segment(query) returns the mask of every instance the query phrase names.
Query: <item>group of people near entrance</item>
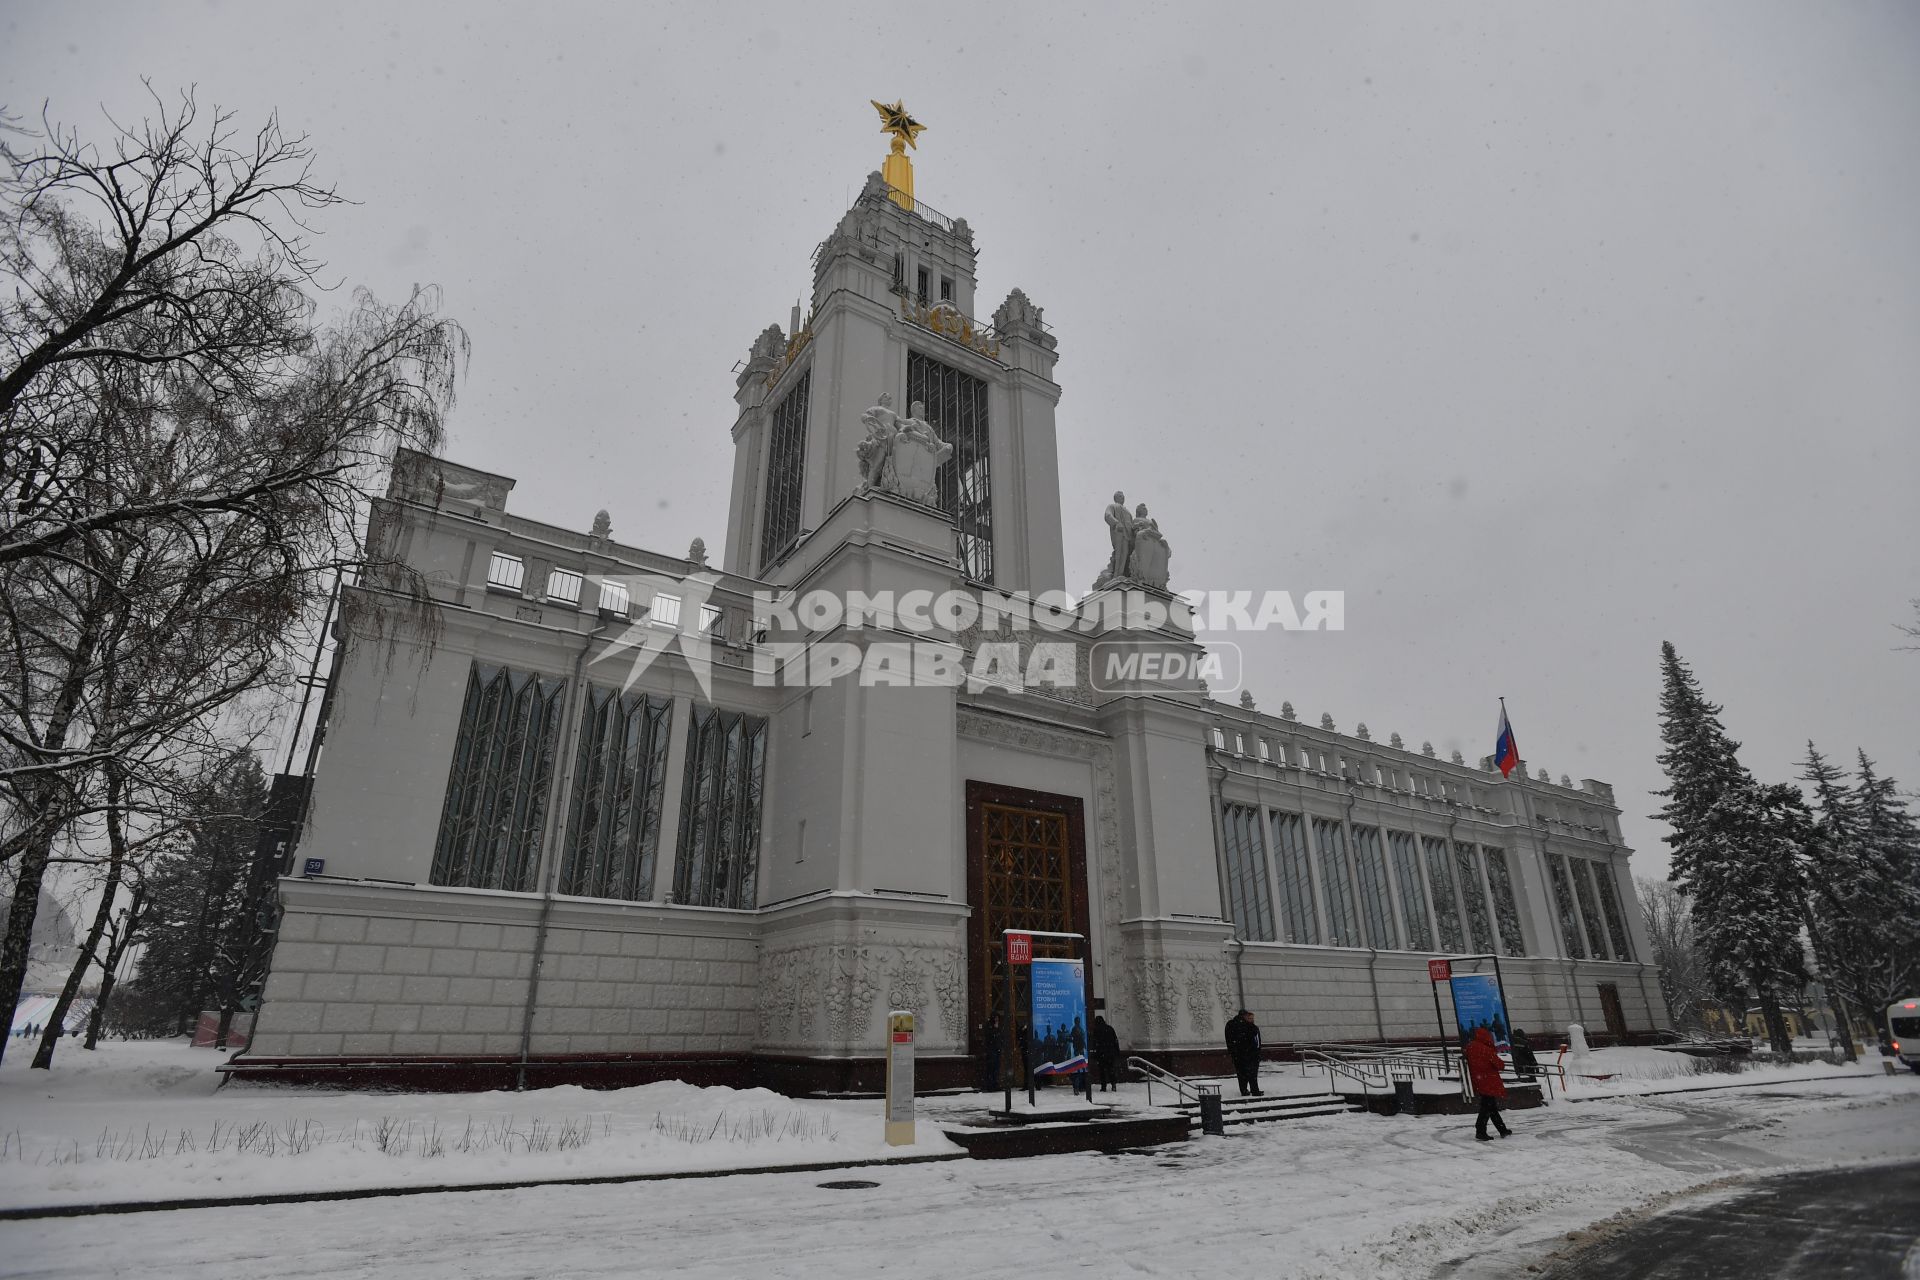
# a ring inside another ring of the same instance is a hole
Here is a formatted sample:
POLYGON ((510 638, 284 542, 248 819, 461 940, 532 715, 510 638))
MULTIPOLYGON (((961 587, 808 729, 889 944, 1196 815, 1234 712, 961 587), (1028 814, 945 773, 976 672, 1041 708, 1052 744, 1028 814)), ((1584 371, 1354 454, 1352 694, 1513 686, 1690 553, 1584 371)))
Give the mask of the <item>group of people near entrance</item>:
MULTIPOLYGON (((1479 1102, 1476 1120, 1476 1140, 1492 1141, 1487 1127, 1491 1124, 1503 1139, 1512 1133, 1501 1115, 1500 1100, 1507 1096, 1502 1074, 1508 1065, 1490 1027, 1480 1025, 1467 1037, 1462 1053, 1466 1075, 1479 1102)), ((1254 1014, 1243 1007, 1225 1024, 1224 1039, 1242 1097, 1265 1096, 1258 1082, 1263 1039, 1254 1014)), ((1117 1090, 1120 1049, 1116 1032, 1103 1016, 1095 1015, 1087 1052, 1101 1092, 1117 1090)), ((997 1017, 990 1017, 982 1027, 984 1051, 981 1057, 980 1089, 987 1092, 1001 1087, 1001 1063, 1004 1031, 997 1017)), ((1514 1028, 1510 1038, 1514 1070, 1524 1078, 1532 1078, 1537 1062, 1525 1032, 1514 1028)), ((1027 1040, 1028 1028, 1017 1027, 1015 1045, 1016 1053, 1027 1040)), ((1076 1020, 1070 1041, 1077 1052, 1079 1045, 1079 1028, 1076 1020)))
MULTIPOLYGON (((1116 1032, 1103 1016, 1095 1014, 1089 1041, 1084 1037, 1077 1019, 1063 1037, 1056 1033, 1031 1046, 1037 1062, 1055 1061, 1064 1056, 1063 1050, 1070 1048, 1075 1055, 1085 1051, 1100 1092, 1117 1091, 1121 1052, 1116 1032)), ((983 1050, 979 1060, 980 1069, 979 1088, 988 1092, 1001 1088, 1001 1068, 1005 1029, 995 1014, 982 1025, 983 1050)), ((1017 1025, 1014 1048, 1016 1057, 1028 1042, 1029 1028, 1017 1025)), ((1081 1087, 1076 1078, 1075 1089, 1081 1087)))

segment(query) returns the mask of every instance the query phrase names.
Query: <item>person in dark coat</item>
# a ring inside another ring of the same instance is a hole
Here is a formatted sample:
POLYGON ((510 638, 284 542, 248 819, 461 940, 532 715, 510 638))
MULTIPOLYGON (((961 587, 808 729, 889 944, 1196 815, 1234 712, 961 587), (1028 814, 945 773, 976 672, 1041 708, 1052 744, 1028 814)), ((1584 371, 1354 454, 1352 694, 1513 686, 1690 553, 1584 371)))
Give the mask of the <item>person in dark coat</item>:
POLYGON ((1243 1008, 1226 1024, 1225 1033, 1226 1047, 1236 1071, 1241 1096, 1263 1096, 1258 1081, 1261 1041, 1260 1033, 1252 1013, 1243 1008))
POLYGON ((1536 1077, 1538 1062, 1534 1050, 1524 1030, 1516 1028, 1512 1030, 1510 1054, 1514 1070, 1523 1080, 1532 1080, 1536 1077))
POLYGON ((1500 1115, 1497 1101, 1507 1093, 1500 1073, 1504 1065, 1490 1030, 1482 1026, 1465 1048, 1464 1055, 1471 1085, 1480 1099, 1476 1125, 1476 1138, 1481 1141, 1491 1140, 1486 1130, 1490 1120, 1503 1138, 1510 1136, 1511 1132, 1500 1115))
POLYGON ((1091 1058, 1096 1070, 1101 1091, 1117 1090, 1118 1069, 1120 1050, 1116 1032, 1101 1014, 1094 1016, 1091 1040, 1091 1058))
POLYGON ((981 1028, 982 1050, 979 1056, 980 1068, 979 1089, 984 1092, 991 1092, 1000 1088, 1001 1061, 1004 1042, 1004 1031, 996 1015, 990 1015, 981 1028))

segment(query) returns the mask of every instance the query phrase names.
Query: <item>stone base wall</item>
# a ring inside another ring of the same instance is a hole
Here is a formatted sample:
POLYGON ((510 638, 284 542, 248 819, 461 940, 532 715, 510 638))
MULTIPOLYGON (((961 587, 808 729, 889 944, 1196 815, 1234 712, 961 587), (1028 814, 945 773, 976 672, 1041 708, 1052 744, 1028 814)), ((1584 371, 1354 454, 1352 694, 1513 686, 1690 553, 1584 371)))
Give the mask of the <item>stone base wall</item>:
MULTIPOLYGON (((537 898, 466 890, 289 880, 282 885, 284 915, 250 1053, 257 1058, 418 1057, 518 1055, 542 904, 537 898)), ((758 972, 757 922, 751 913, 556 899, 549 912, 530 1048, 533 1055, 652 1054, 744 1052, 753 1046, 758 972)))
MULTIPOLYGON (((1437 1036, 1433 987, 1428 978, 1425 955, 1249 943, 1240 955, 1235 989, 1243 983, 1247 1006, 1255 1012, 1268 1046, 1329 1041, 1416 1041, 1437 1036)), ((1617 987, 1629 1036, 1649 1034, 1668 1025, 1654 973, 1642 965, 1503 956, 1499 969, 1513 1024, 1537 1034, 1539 1044, 1563 1036, 1567 1024, 1580 1021, 1597 1041, 1608 1036, 1597 984, 1610 981, 1617 987)), ((1449 995, 1443 984, 1438 994, 1447 1027, 1453 1027, 1449 995)), ((1491 965, 1482 961, 1478 972, 1492 972, 1491 965)))

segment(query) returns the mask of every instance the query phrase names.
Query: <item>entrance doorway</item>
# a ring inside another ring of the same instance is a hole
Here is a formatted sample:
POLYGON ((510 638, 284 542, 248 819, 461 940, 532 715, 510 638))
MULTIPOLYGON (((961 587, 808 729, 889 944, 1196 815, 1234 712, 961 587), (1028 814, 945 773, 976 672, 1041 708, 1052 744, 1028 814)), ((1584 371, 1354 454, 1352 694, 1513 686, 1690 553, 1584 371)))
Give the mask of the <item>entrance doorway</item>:
POLYGON ((1599 983, 1598 989, 1605 1021, 1609 1035, 1617 1042, 1623 1041, 1627 1035, 1627 1027, 1616 983, 1599 983))
MULTIPOLYGON (((1007 971, 1004 955, 1004 929, 1088 934, 1088 918, 1083 805, 1079 798, 969 781, 965 790, 969 901, 973 909, 969 925, 968 973, 969 1053, 981 1052, 981 1028, 990 1014, 1005 1010, 1007 971)), ((1034 957, 1087 957, 1089 949, 1070 940, 1035 938, 1034 957)), ((1014 999, 1017 1018, 1023 1018, 1029 997, 1027 968, 1016 965, 1014 999)))

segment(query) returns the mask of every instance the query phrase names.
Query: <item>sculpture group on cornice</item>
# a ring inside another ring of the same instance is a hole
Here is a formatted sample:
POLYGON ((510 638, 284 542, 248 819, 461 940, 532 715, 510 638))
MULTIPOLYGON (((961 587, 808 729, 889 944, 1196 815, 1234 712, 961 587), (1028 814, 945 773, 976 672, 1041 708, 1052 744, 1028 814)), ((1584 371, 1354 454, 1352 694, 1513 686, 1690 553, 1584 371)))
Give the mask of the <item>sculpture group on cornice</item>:
POLYGON ((1111 551, 1108 563, 1093 585, 1095 590, 1124 583, 1132 583, 1160 591, 1168 590, 1170 548, 1155 519, 1150 516, 1143 502, 1131 513, 1127 509, 1124 492, 1116 491, 1104 514, 1109 530, 1111 551))
POLYGON ((860 416, 867 433, 856 445, 856 454, 862 480, 855 493, 862 495, 874 492, 891 493, 908 500, 930 506, 938 503, 937 468, 954 453, 953 446, 942 441, 923 417, 925 404, 915 401, 908 416, 903 418, 893 411, 891 393, 881 393, 878 403, 860 416))

